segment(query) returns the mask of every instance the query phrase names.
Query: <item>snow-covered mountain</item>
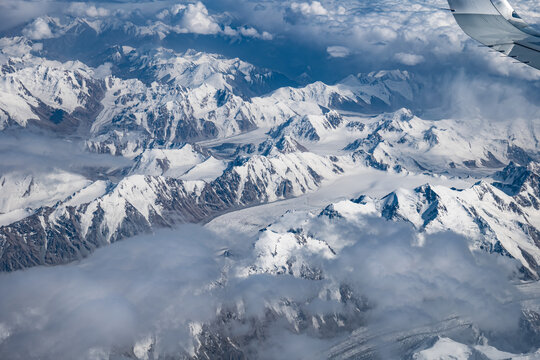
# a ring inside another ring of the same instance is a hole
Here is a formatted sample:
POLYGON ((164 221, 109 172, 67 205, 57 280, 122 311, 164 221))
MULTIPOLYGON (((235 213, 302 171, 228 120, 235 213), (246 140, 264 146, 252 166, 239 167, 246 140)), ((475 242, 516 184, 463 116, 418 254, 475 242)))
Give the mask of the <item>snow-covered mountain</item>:
POLYGON ((263 96, 253 97, 286 82, 280 80, 270 71, 257 68, 238 59, 228 59, 215 55, 190 51, 180 54, 164 49, 144 52, 125 46, 118 48, 112 56, 113 60, 122 57, 126 58, 125 71, 117 71, 120 77, 107 75, 107 65, 92 69, 79 62, 45 61, 28 53, 32 49, 33 43, 22 38, 5 39, 2 49, 4 60, 3 79, 2 129, 11 126, 26 126, 30 122, 40 127, 72 134, 84 133, 88 138, 88 148, 93 151, 136 156, 146 147, 178 144, 183 142, 230 136, 258 128, 280 125, 294 117, 319 116, 340 118, 335 114, 328 115, 328 107, 343 108, 354 106, 358 110, 372 111, 371 106, 376 103, 384 104, 384 108, 389 109, 404 101, 395 98, 412 100, 413 93, 408 73, 382 72, 347 79, 335 86, 318 83, 301 88, 282 88, 263 96))
POLYGON ((356 131, 358 138, 346 146, 345 150, 366 154, 382 169, 413 169, 417 171, 430 171, 455 173, 461 171, 462 173, 479 168, 501 168, 510 161, 525 164, 538 156, 537 138, 538 127, 522 121, 516 121, 510 125, 480 121, 473 124, 450 120, 426 121, 419 118, 405 108, 395 113, 380 115, 371 124, 351 123, 347 125, 356 131))
MULTIPOLYGON (((371 112, 379 106, 390 109, 412 100, 419 86, 408 72, 394 71, 352 76, 335 85, 316 83, 300 88, 284 87, 260 96, 253 96, 259 90, 272 87, 273 73, 236 59, 190 51, 180 54, 162 48, 143 52, 131 47, 117 47, 110 57, 122 75, 110 75, 110 67, 91 68, 79 62, 50 61, 31 54, 33 43, 23 38, 3 39, 3 129, 22 132, 29 126, 82 139, 90 152, 128 157, 134 163, 119 172, 108 173, 97 181, 85 176, 66 193, 43 202, 25 203, 3 210, 2 246, 3 269, 9 270, 36 264, 62 262, 82 256, 97 247, 153 228, 181 222, 198 222, 223 211, 297 196, 317 189, 323 180, 330 180, 360 166, 395 172, 424 172, 439 176, 479 176, 490 173, 512 161, 525 165, 538 156, 535 126, 524 122, 516 122, 511 125, 482 123, 466 124, 451 119, 438 121, 423 120, 405 108, 375 116, 343 111, 353 109, 371 112), (483 141, 470 131, 472 125, 483 131, 483 141), (225 139, 241 135, 228 151, 225 139), (25 234, 33 228, 33 246, 29 246, 25 234), (62 252, 49 245, 54 241, 61 241, 62 252), (43 249, 50 249, 56 255, 49 260, 43 249)), ((33 197, 46 200, 50 192, 37 192, 33 197)))
POLYGON ((275 96, 280 99, 287 101, 300 102, 314 102, 325 107, 338 108, 345 110, 378 111, 402 105, 410 104, 418 91, 419 84, 416 84, 409 73, 405 71, 393 70, 395 71, 383 71, 366 74, 351 75, 344 79, 334 86, 329 86, 321 82, 316 82, 300 89, 284 88, 277 90, 275 96))
POLYGON ((326 232, 318 238, 316 234, 322 223, 337 228, 344 227, 346 223, 356 224, 364 218, 375 216, 391 221, 404 221, 413 225, 418 232, 418 242, 422 243, 422 237, 428 234, 455 232, 469 239, 471 249, 497 253, 518 259, 527 273, 535 278, 539 276, 540 247, 538 242, 540 231, 540 193, 538 163, 530 163, 527 168, 512 163, 495 176, 500 180, 490 183, 481 181, 466 189, 449 188, 445 186, 432 186, 428 184, 414 189, 400 189, 378 199, 363 195, 357 198, 331 204, 318 213, 306 214, 305 218, 293 213, 285 215, 280 221, 264 229, 255 245, 259 259, 255 268, 265 272, 276 273, 288 272, 297 276, 303 276, 302 272, 309 268, 303 259, 309 259, 309 254, 313 253, 331 257, 339 256, 341 249, 349 244, 339 236, 329 238, 326 232))
MULTIPOLYGON (((149 230, 156 227, 169 227, 176 223, 199 222, 217 214, 234 209, 297 196, 317 189, 323 180, 335 178, 355 165, 351 158, 324 157, 310 153, 293 152, 284 154, 277 150, 274 155, 264 156, 259 155, 231 162, 220 176, 208 182, 204 180, 181 180, 184 174, 192 178, 197 174, 203 175, 204 170, 199 170, 196 166, 204 166, 211 158, 205 159, 190 146, 186 145, 180 150, 148 150, 138 157, 130 174, 117 183, 100 180, 89 184, 81 183, 78 190, 52 205, 38 207, 30 216, 23 215, 20 219, 0 228, 1 265, 4 272, 35 265, 64 263, 85 256, 96 248, 149 230), (142 172, 148 175, 134 175, 142 172)), ((35 196, 45 196, 49 194, 39 193, 35 196)), ((33 194, 30 188, 28 197, 33 194)))
POLYGON ((31 49, 30 43, 22 38, 8 39, 4 38, 2 46, 2 61, 0 81, 0 129, 15 126, 26 127, 30 125, 36 125, 40 127, 69 134, 76 134, 80 127, 89 126, 90 118, 96 115, 101 108, 100 101, 103 94, 102 84, 94 76, 94 71, 80 62, 61 63, 40 58, 36 58, 28 53, 31 49))
MULTIPOLYGON (((298 84, 278 72, 235 58, 202 51, 169 49, 165 39, 182 32, 184 11, 199 11, 202 21, 216 20, 197 2, 160 11, 150 21, 135 13, 100 16, 109 10, 89 8, 96 16, 41 17, 21 27, 18 36, 0 38, 0 270, 15 276, 38 273, 46 266, 83 272, 96 267, 92 259, 112 251, 120 268, 132 269, 122 261, 122 246, 135 237, 168 228, 180 236, 179 224, 194 223, 213 233, 203 266, 195 261, 201 251, 190 248, 164 263, 165 269, 126 302, 134 306, 155 283, 168 284, 169 276, 196 275, 197 283, 180 289, 181 297, 156 295, 158 312, 151 327, 132 336, 125 344, 88 350, 94 358, 149 359, 256 358, 293 334, 307 355, 339 359, 386 358, 435 359, 450 355, 459 358, 505 358, 521 352, 533 358, 540 345, 540 305, 537 287, 540 272, 540 124, 537 117, 504 120, 475 115, 453 116, 438 103, 432 104, 433 80, 409 70, 383 70, 351 75, 331 85, 320 81, 298 84), (203 296, 204 309, 202 318, 195 309, 188 316, 172 314, 177 304, 162 303, 167 297, 184 304, 184 296, 203 296), (499 334, 507 318, 492 327, 496 316, 507 316, 520 323, 509 338, 499 334), (192 269, 171 265, 184 257, 193 259, 192 269), (207 275, 210 262, 218 267, 218 277, 207 275), (174 354, 170 355, 166 339, 174 338, 174 354)), ((48 311, 16 312, 13 318, 0 314, 0 358, 28 322, 55 331, 46 318, 25 319, 48 311)), ((214 25, 211 35, 246 42, 271 38, 269 33, 235 25, 236 18, 227 25, 214 25)), ((114 285, 116 271, 106 267, 108 281, 96 281, 114 285)), ((308 13, 320 2, 294 5, 308 13)), ((199 236, 188 231, 190 245, 199 246, 199 236)), ((0 310, 12 304, 0 296, 0 310)), ((149 273, 160 266, 139 267, 149 273)))
POLYGON ((190 89, 195 89, 207 84, 215 89, 232 93, 245 99, 265 94, 274 89, 293 84, 284 75, 278 74, 266 69, 261 69, 254 66, 237 58, 229 59, 219 55, 189 50, 181 54, 176 53, 168 49, 164 48, 140 52, 136 49, 128 46, 117 46, 111 49, 110 59, 113 65, 117 67, 116 71, 124 78, 137 78, 149 84, 155 81, 163 84, 174 85, 190 89))
MULTIPOLYGON (((243 89, 247 80, 258 82, 271 76, 266 73, 254 73, 254 68, 235 60, 236 65, 249 68, 240 76, 231 74, 229 61, 188 51, 187 58, 196 57, 198 62, 205 60, 204 67, 199 63, 190 62, 190 71, 185 71, 186 64, 170 64, 166 62, 153 65, 158 69, 150 71, 155 81, 148 86, 137 80, 110 79, 107 83, 107 93, 102 103, 104 108, 92 126, 93 137, 89 140, 89 149, 96 151, 129 154, 151 144, 167 145, 187 141, 229 137, 258 128, 283 127, 300 121, 307 124, 298 126, 311 127, 307 123, 323 117, 335 125, 340 116, 326 107, 343 108, 343 104, 353 104, 359 109, 368 110, 372 100, 377 99, 389 109, 397 105, 389 102, 389 94, 399 95, 401 90, 397 85, 394 93, 387 83, 393 85, 397 80, 376 74, 365 76, 366 83, 357 82, 355 88, 350 85, 329 86, 321 83, 303 88, 282 88, 263 96, 247 98, 243 89), (209 77, 209 72, 213 69, 221 75, 209 77), (129 135, 138 130, 137 140, 129 135), (378 92, 371 88, 383 88, 378 92)), ((406 86, 407 77, 399 77, 400 85, 406 86)))

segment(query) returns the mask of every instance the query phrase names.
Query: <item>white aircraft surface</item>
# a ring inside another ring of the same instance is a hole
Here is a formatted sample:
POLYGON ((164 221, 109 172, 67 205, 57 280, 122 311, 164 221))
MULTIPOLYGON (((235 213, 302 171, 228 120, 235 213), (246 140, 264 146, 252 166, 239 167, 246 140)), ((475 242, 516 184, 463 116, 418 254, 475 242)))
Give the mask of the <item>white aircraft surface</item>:
POLYGON ((448 0, 452 12, 458 24, 468 36, 499 52, 537 69, 540 69, 540 34, 522 19, 516 12, 507 0, 448 0))

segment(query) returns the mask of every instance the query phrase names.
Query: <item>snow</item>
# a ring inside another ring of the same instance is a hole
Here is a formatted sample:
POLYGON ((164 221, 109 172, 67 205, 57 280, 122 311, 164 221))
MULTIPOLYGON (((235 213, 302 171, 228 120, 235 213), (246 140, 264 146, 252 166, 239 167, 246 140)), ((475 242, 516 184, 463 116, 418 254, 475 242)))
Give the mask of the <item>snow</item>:
MULTIPOLYGON (((540 262, 540 253, 524 232, 515 230, 518 222, 537 225, 538 212, 528 209, 526 218, 509 212, 512 198, 487 184, 472 186, 477 180, 493 173, 495 168, 510 160, 508 145, 521 147, 525 151, 536 151, 537 127, 519 119, 511 123, 492 123, 478 118, 465 123, 453 119, 437 120, 422 119, 406 108, 373 116, 328 110, 337 101, 369 104, 374 97, 389 104, 395 96, 411 99, 414 82, 408 72, 386 71, 349 77, 334 86, 318 82, 299 88, 284 87, 265 95, 248 99, 242 96, 244 88, 232 85, 239 79, 246 82, 264 80, 272 75, 240 60, 191 51, 180 54, 164 49, 139 54, 135 49, 124 46, 119 51, 150 77, 150 81, 128 80, 108 76, 102 80, 107 89, 101 102, 103 109, 92 124, 88 148, 133 159, 133 165, 122 174, 123 179, 90 181, 83 178, 69 178, 70 185, 56 186, 57 194, 41 189, 28 198, 21 196, 29 185, 25 183, 10 193, 19 195, 0 197, 0 207, 4 221, 19 219, 38 205, 50 205, 63 200, 52 216, 62 216, 67 206, 79 207, 89 204, 81 216, 84 234, 91 224, 95 212, 100 208, 106 215, 103 224, 111 237, 127 217, 126 208, 132 206, 148 222, 152 213, 160 214, 160 206, 156 204, 157 190, 168 177, 185 180, 185 191, 199 195, 203 187, 223 174, 232 159, 212 155, 213 147, 228 142, 257 146, 272 137, 268 153, 255 152, 242 164, 231 169, 240 179, 235 195, 237 205, 248 204, 252 184, 257 184, 262 201, 275 203, 249 209, 249 216, 243 210, 214 219, 209 225, 254 233, 291 207, 308 213, 331 204, 333 209, 349 219, 378 214, 391 198, 399 202, 397 213, 421 231, 428 233, 454 230, 472 239, 472 249, 498 240, 509 253, 527 265, 521 251, 525 250, 540 262), (446 208, 427 225, 422 215, 431 206, 414 188, 429 183, 446 208), (193 123, 193 131, 205 132, 203 122, 213 123, 218 134, 200 136, 217 138, 200 142, 196 145, 183 144, 181 127, 187 119, 193 123), (494 233, 486 235, 479 232, 476 218, 469 214, 473 208, 494 233), (275 146, 281 138, 304 147, 289 146, 283 153, 275 146), (361 194, 369 195, 362 204, 353 204, 350 199, 361 194), (246 121, 257 127, 255 131, 244 133, 241 124, 246 121), (479 168, 470 168, 467 162, 475 162, 479 168), (451 185, 465 190, 460 192, 450 189, 451 185), (369 167, 387 169, 378 172, 369 167), (388 199, 379 198, 392 192, 388 199), (298 199, 285 200, 287 195, 298 199)), ((86 104, 95 71, 78 62, 61 63, 30 56, 14 59, 16 72, 2 78, 0 89, 5 95, 0 98, 0 120, 5 127, 10 119, 24 126, 33 115, 32 107, 42 103, 70 112, 86 104)), ((14 53, 26 44, 17 41, 5 45, 2 51, 14 53)), ((282 246, 292 246, 286 235, 282 246)), ((326 245, 313 243, 314 249, 326 245)))
POLYGON ((228 83, 231 78, 238 77, 244 78, 250 75, 255 70, 254 66, 238 59, 227 59, 222 56, 189 50, 184 53, 180 54, 175 53, 167 49, 159 48, 149 56, 143 56, 140 60, 144 67, 157 68, 156 79, 162 79, 167 77, 168 81, 173 81, 174 84, 189 88, 197 88, 207 84, 217 89, 232 89, 228 83))
POLYGON ((468 360, 472 353, 469 347, 454 341, 448 338, 439 338, 439 340, 430 348, 419 352, 413 355, 413 360, 468 360))
MULTIPOLYGON (((93 70, 78 61, 70 61, 63 63, 35 57, 31 55, 25 55, 21 57, 9 59, 14 63, 14 72, 3 73, 0 77, 0 109, 14 121, 21 126, 27 126, 28 120, 33 119, 38 120, 38 117, 31 108, 44 104, 54 109, 60 109, 70 114, 77 108, 84 107, 90 95, 88 86, 88 82, 93 82, 93 70)), ((1 49, 3 53, 13 54, 13 49, 8 46, 1 49)), ((0 129, 5 128, 7 124, 4 120, 0 125, 0 129)))
POLYGON ((154 342, 151 336, 149 336, 144 339, 141 340, 135 344, 133 348, 133 352, 137 359, 140 360, 148 360, 149 358, 149 352, 154 342))
MULTIPOLYGON (((269 230, 262 233, 255 245, 255 252, 257 259, 254 265, 259 268, 274 273, 288 273, 290 266, 289 262, 290 258, 295 256, 301 250, 305 250, 312 254, 318 254, 324 258, 331 258, 335 257, 331 247, 325 242, 308 237, 302 239, 302 243, 293 232, 281 235, 269 230)), ((292 270, 295 275, 299 276, 301 262, 296 262, 293 266, 292 270)), ((237 275, 245 277, 249 275, 249 271, 237 275)))
POLYGON ((18 172, 12 172, 0 177, 0 214, 5 213, 10 213, 19 209, 19 211, 12 214, 21 214, 20 209, 34 209, 43 206, 51 205, 59 201, 64 200, 75 192, 91 184, 91 181, 80 175, 59 170, 48 173, 30 175, 18 172))
MULTIPOLYGON (((295 198, 257 206, 229 213, 216 218, 209 222, 206 226, 216 231, 221 230, 244 233, 253 236, 262 228, 273 222, 290 209, 300 212, 323 208, 330 203, 335 203, 357 197, 363 194, 369 194, 375 197, 381 197, 392 191, 398 186, 413 188, 429 182, 436 184, 444 184, 450 187, 454 186, 460 188, 472 185, 473 180, 439 178, 425 175, 390 174, 361 166, 356 166, 342 176, 335 177, 324 181, 318 189, 295 198)), ((364 205, 363 209, 368 208, 364 205)))
POLYGON ((540 359, 540 352, 525 354, 517 354, 501 351, 494 347, 489 345, 479 345, 469 346, 445 337, 440 337, 432 347, 418 352, 413 355, 413 360, 466 360, 474 358, 473 355, 473 349, 480 353, 490 360, 506 360, 510 359, 515 360, 533 360, 540 359))
POLYGON ((515 258, 520 260, 522 264, 534 273, 535 271, 524 257, 522 250, 527 251, 536 261, 540 261, 540 251, 530 237, 528 232, 522 229, 521 224, 540 215, 537 209, 531 208, 523 208, 520 213, 509 210, 514 199, 487 183, 480 183, 462 191, 454 190, 442 185, 438 185, 429 187, 438 198, 434 204, 438 209, 436 217, 427 223, 423 213, 434 203, 426 202, 423 193, 415 190, 400 188, 389 195, 379 200, 367 198, 359 205, 347 200, 333 205, 337 211, 348 219, 353 219, 366 215, 381 214, 386 206, 393 202, 397 205, 396 213, 397 219, 402 219, 413 224, 420 231, 429 234, 447 231, 452 231, 471 239, 471 249, 478 249, 485 245, 485 241, 490 242, 493 247, 497 241, 515 258), (480 227, 479 222, 486 225, 480 227), (476 213, 472 215, 472 208, 476 213))
POLYGON ((477 345, 473 347, 486 356, 488 359, 493 360, 519 359, 525 359, 525 357, 519 356, 515 354, 510 353, 501 351, 492 346, 486 345, 477 345))
MULTIPOLYGON (((158 136, 163 137, 168 145, 174 142, 179 123, 186 118, 200 119, 212 123, 218 130, 217 138, 229 138, 241 133, 243 124, 247 121, 260 128, 267 128, 279 125, 293 117, 298 116, 302 123, 310 123, 316 132, 325 137, 330 133, 328 123, 325 119, 325 110, 320 106, 331 107, 336 100, 362 104, 367 100, 380 96, 383 101, 390 102, 390 96, 398 95, 408 97, 403 88, 408 88, 409 76, 398 72, 391 75, 374 73, 359 77, 354 83, 345 83, 331 86, 319 82, 300 88, 284 87, 264 96, 254 97, 248 100, 242 97, 243 85, 230 85, 240 78, 245 79, 248 74, 255 74, 259 81, 269 78, 271 74, 235 59, 226 59, 216 55, 199 53, 191 51, 181 54, 162 49, 142 55, 132 53, 133 61, 140 66, 139 71, 148 71, 155 81, 146 85, 137 80, 122 80, 112 77, 107 80, 108 91, 102 102, 104 109, 92 125, 92 131, 96 136, 133 124, 152 137, 156 136, 156 130, 151 128, 152 119, 165 116, 166 121, 158 136), (122 117, 122 122, 113 125, 114 120, 122 117)), ((199 131, 203 131, 201 123, 193 122, 199 131)))
POLYGON ((107 187, 111 184, 105 181, 99 180, 76 192, 66 201, 64 203, 65 206, 71 206, 76 207, 90 202, 106 194, 107 187))
POLYGON ((29 209, 18 209, 5 213, 0 213, 0 226, 8 225, 20 220, 23 219, 31 214, 31 210, 30 212, 29 209))
MULTIPOLYGON (((494 172, 493 168, 481 163, 492 156, 502 162, 509 162, 508 145, 516 145, 528 151, 536 151, 537 126, 518 119, 510 123, 474 119, 466 123, 452 119, 434 121, 420 118, 407 109, 371 116, 326 110, 337 100, 369 103, 375 97, 389 104, 396 95, 411 100, 414 82, 410 74, 402 71, 384 71, 350 76, 333 86, 318 82, 299 88, 284 87, 265 95, 246 99, 241 96, 242 88, 231 85, 238 79, 249 82, 269 78, 272 74, 240 60, 193 51, 180 54, 162 48, 140 54, 133 48, 123 45, 119 50, 143 72, 152 75, 151 81, 127 80, 109 76, 103 80, 106 88, 102 111, 92 125, 92 138, 88 140, 88 146, 134 159, 126 178, 116 183, 99 180, 94 183, 82 178, 71 177, 64 183, 58 178, 51 178, 57 193, 39 187, 28 197, 21 196, 29 185, 25 183, 3 191, 0 207, 4 221, 17 219, 39 205, 49 205, 65 199, 63 206, 77 206, 94 202, 83 217, 86 227, 93 212, 100 208, 107 213, 107 226, 112 234, 125 216, 125 205, 129 203, 148 220, 151 211, 160 212, 159 206, 155 206, 155 192, 143 176, 165 177, 186 180, 186 191, 198 193, 203 185, 219 177, 228 166, 228 159, 219 159, 191 145, 178 145, 178 128, 185 119, 199 119, 214 124, 218 130, 217 139, 202 141, 197 144, 207 149, 226 141, 241 144, 259 144, 268 138, 267 133, 299 142, 309 151, 283 154, 273 148, 268 155, 253 154, 246 163, 232 169, 240 178, 237 202, 241 203, 246 183, 263 184, 265 201, 278 203, 250 209, 254 214, 247 224, 242 211, 216 219, 208 226, 245 226, 250 232, 289 206, 303 211, 331 204, 346 217, 373 215, 385 204, 377 198, 392 192, 399 203, 399 215, 427 233, 453 229, 479 243, 481 237, 474 219, 469 214, 469 208, 474 207, 512 255, 525 263, 520 248, 540 258, 534 244, 511 224, 524 219, 508 211, 512 198, 488 185, 471 186, 477 179, 460 179, 455 176, 470 175, 484 177, 494 172), (421 215, 429 206, 412 188, 429 182, 447 209, 423 229, 425 220, 421 215), (290 181, 290 195, 300 198, 286 201, 277 191, 285 181, 290 181), (242 134, 239 120, 250 120, 258 130, 242 134), (358 194, 370 194, 364 205, 352 204, 347 200, 358 194), (375 165, 388 168, 384 173, 367 168, 375 165), (164 119, 163 126, 155 129, 154 121, 164 119), (472 160, 480 167, 472 169, 465 165, 472 160), (450 185, 468 189, 457 193, 450 185), (238 225, 228 220, 241 215, 238 225), (160 146, 155 146, 152 140, 159 136, 160 146), (430 176, 418 175, 428 169, 430 176), (505 204, 496 204, 495 197, 505 204), (338 121, 330 122, 330 115, 338 121)), ((20 39, 4 40, 1 45, 3 54, 12 54, 16 71, 0 78, 0 126, 5 127, 9 118, 23 126, 35 115, 32 109, 40 103, 69 112, 85 106, 95 71, 78 62, 62 63, 25 55, 19 50, 31 46, 20 39)), ((539 214, 531 209, 527 215, 533 225, 537 225, 539 214)), ((201 123, 193 120, 195 128, 202 131, 201 123)))
POLYGON ((163 175, 169 177, 179 178, 195 166, 206 161, 205 156, 199 152, 195 151, 192 145, 187 144, 179 149, 146 149, 136 160, 136 164, 130 173, 157 176, 163 175))
POLYGON ((211 156, 207 159, 201 163, 197 164, 183 174, 180 178, 184 180, 203 180, 209 182, 215 179, 221 175, 228 165, 225 161, 219 160, 211 156))
POLYGON ((135 48, 128 46, 124 45, 123 47, 122 45, 122 50, 124 54, 128 54, 136 50, 135 48))
MULTIPOLYGON (((22 98, 17 96, 12 95, 12 93, 8 87, 5 81, 0 81, 0 108, 4 110, 1 111, 8 116, 21 126, 26 126, 28 120, 38 118, 31 109, 29 104, 22 98)), ((0 126, 0 130, 3 130, 7 125, 7 118, 3 120, 0 118, 1 121, 0 126)))
POLYGON ((204 188, 206 184, 206 182, 201 180, 195 180, 191 181, 186 181, 184 182, 184 186, 185 190, 189 193, 193 193, 199 196, 204 188))
MULTIPOLYGON (((127 204, 131 206, 149 222, 150 213, 154 211, 157 215, 161 213, 161 208, 156 202, 157 195, 155 189, 158 183, 149 181, 143 175, 133 175, 123 179, 115 186, 114 190, 92 200, 81 215, 81 225, 83 236, 85 236, 91 224, 96 211, 99 207, 104 213, 104 225, 107 229, 107 240, 110 241, 126 218, 127 204)), ((61 209, 68 205, 63 204, 57 211, 57 216, 61 216, 61 209)))

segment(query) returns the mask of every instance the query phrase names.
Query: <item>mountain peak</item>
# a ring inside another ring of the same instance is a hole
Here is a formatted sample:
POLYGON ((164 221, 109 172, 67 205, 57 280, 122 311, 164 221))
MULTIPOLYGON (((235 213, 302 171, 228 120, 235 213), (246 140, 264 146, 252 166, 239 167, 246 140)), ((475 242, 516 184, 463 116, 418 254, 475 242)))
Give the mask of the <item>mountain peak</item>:
POLYGON ((519 165, 511 161, 505 168, 494 175, 494 179, 496 180, 493 185, 511 196, 515 196, 529 187, 532 190, 538 195, 540 195, 540 174, 539 170, 540 168, 538 164, 533 162, 525 166, 519 165))

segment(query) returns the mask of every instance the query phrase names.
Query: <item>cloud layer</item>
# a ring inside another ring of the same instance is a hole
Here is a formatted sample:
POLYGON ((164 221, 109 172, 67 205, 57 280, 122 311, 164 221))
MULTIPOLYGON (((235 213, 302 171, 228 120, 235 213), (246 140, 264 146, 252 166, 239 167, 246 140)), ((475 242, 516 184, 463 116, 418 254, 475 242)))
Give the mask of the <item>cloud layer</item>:
POLYGON ((515 296, 515 290, 506 280, 516 269, 511 261, 484 254, 471 255, 463 239, 451 234, 427 238, 424 247, 417 247, 412 228, 371 218, 357 224, 314 221, 312 229, 316 235, 329 241, 338 233, 347 244, 335 259, 313 254, 308 257, 310 266, 321 269, 324 278, 317 280, 300 279, 290 276, 258 273, 243 277, 241 269, 255 262, 258 254, 246 250, 248 239, 212 233, 198 226, 182 226, 172 231, 162 231, 152 236, 143 236, 102 249, 78 264, 51 268, 37 268, 0 276, 0 356, 12 359, 105 359, 111 351, 119 353, 134 351, 142 359, 152 344, 154 355, 176 355, 193 353, 200 346, 196 337, 204 324, 214 324, 213 330, 244 344, 241 349, 252 358, 263 358, 313 356, 328 348, 361 319, 376 331, 395 331, 437 322, 456 315, 475 323, 485 330, 511 332, 517 325, 519 308, 516 304, 504 305, 515 296), (328 340, 322 340, 315 324, 325 317, 339 316, 346 326, 333 330, 328 340), (358 308, 344 300, 342 289, 346 284, 352 298, 367 299, 367 307, 358 314, 358 308), (236 314, 225 328, 214 323, 221 309, 228 309, 236 314), (258 341, 245 341, 264 323, 264 329, 258 341))

